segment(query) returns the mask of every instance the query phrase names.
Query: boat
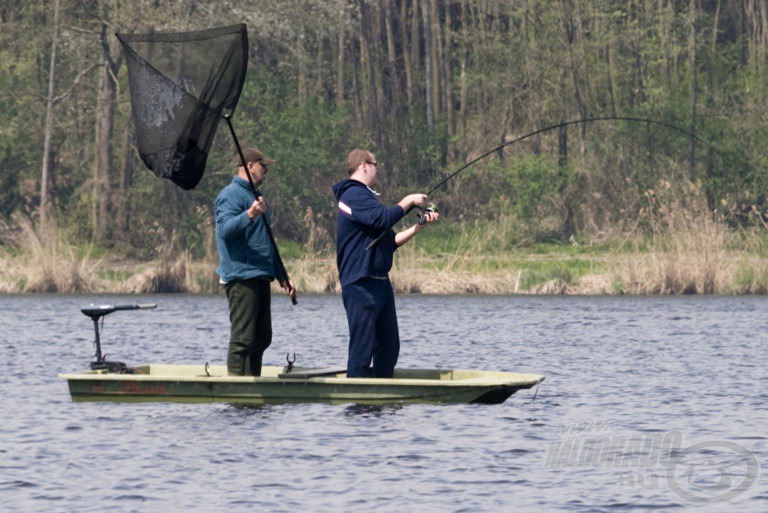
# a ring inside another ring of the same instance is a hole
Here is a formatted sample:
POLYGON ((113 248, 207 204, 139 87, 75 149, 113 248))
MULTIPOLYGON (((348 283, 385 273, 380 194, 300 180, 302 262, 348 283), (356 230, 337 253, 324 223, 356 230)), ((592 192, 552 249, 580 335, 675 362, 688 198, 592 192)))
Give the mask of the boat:
POLYGON ((72 401, 152 402, 157 401, 202 403, 209 402, 221 402, 251 404, 272 404, 309 402, 370 404, 375 405, 395 403, 474 403, 499 404, 519 390, 531 388, 544 380, 543 376, 517 373, 445 369, 396 369, 394 378, 346 378, 346 369, 320 369, 280 366, 263 366, 261 376, 228 376, 226 366, 150 364, 127 369, 130 373, 116 373, 105 369, 84 371, 59 375, 68 381, 72 401))
POLYGON ((98 322, 105 315, 120 310, 153 308, 157 305, 107 305, 83 308, 82 312, 93 319, 96 333, 96 361, 91 363, 89 370, 62 374, 58 377, 67 380, 72 401, 153 402, 264 404, 303 403, 314 402, 336 404, 350 403, 372 405, 424 403, 429 404, 472 403, 500 404, 517 391, 534 387, 544 380, 544 376, 532 374, 454 369, 396 369, 393 378, 346 378, 346 368, 315 368, 295 366, 288 354, 286 366, 263 366, 261 376, 229 376, 225 365, 195 364, 152 364, 129 366, 121 362, 108 361, 102 356, 98 322))

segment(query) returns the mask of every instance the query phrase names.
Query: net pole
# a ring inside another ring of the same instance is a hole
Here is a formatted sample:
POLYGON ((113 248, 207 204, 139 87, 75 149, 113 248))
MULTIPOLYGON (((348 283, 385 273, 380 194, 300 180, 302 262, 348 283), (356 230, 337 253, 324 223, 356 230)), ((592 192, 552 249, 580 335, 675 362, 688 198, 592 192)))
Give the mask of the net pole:
MULTIPOLYGON (((227 123, 229 128, 239 155, 242 165, 245 169, 248 180, 256 198, 259 198, 262 194, 255 185, 251 176, 247 168, 247 164, 240 144, 231 121, 231 113, 223 116, 227 123)), ((282 260, 269 223, 265 211, 262 215, 267 234, 274 250, 276 262, 286 280, 289 280, 289 276, 282 260)), ((297 305, 297 300, 294 295, 291 299, 293 305, 297 305)))

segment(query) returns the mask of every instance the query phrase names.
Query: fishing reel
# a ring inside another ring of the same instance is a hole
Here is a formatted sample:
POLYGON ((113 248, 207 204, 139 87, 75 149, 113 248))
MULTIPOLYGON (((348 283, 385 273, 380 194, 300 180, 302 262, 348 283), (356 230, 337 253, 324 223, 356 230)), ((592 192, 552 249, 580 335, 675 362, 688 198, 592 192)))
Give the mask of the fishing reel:
MULTIPOLYGON (((435 203, 431 203, 424 207, 419 207, 419 213, 417 214, 419 218, 418 225, 425 225, 427 218, 428 213, 438 213, 438 208, 435 203)), ((379 241, 386 231, 385 231, 380 234, 365 247, 365 251, 370 251, 379 241)), ((406 213, 407 214, 413 211, 413 209, 418 207, 411 206, 406 213)))
POLYGON ((433 203, 429 203, 426 207, 420 209, 418 225, 422 225, 426 223, 427 214, 431 213, 435 213, 439 212, 437 205, 433 203))

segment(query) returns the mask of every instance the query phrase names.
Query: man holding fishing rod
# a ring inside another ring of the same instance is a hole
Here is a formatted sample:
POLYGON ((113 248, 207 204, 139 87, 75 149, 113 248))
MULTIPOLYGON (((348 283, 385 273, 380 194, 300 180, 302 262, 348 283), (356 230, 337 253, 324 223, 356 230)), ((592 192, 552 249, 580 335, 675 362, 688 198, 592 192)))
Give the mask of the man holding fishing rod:
POLYGON ((393 289, 388 276, 396 249, 409 241, 427 225, 437 220, 440 215, 435 211, 424 211, 419 223, 397 233, 391 228, 415 207, 424 207, 427 202, 427 194, 410 194, 388 209, 378 199, 379 194, 370 187, 377 184, 378 163, 373 153, 357 148, 348 154, 346 165, 349 177, 333 186, 334 194, 339 206, 337 240, 337 264, 350 335, 347 368, 347 377, 392 377, 399 353, 400 343, 393 289))

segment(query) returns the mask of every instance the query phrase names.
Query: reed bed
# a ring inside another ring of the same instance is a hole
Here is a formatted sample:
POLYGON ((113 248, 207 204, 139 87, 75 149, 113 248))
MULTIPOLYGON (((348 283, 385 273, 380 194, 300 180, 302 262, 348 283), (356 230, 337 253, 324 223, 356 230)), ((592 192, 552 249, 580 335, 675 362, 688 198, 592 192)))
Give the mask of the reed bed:
POLYGON ((92 258, 91 247, 80 248, 78 252, 73 245, 69 244, 64 231, 59 229, 51 219, 46 228, 37 227, 27 218, 16 214, 13 219, 15 226, 13 230, 4 230, 11 244, 19 250, 14 257, 10 252, 1 257, 4 271, 0 277, 0 292, 7 293, 23 292, 30 293, 74 293, 93 292, 97 287, 95 277, 96 271, 101 263, 99 259, 92 258))
MULTIPOLYGON (((645 233, 629 233, 612 245, 576 247, 574 242, 560 246, 507 248, 500 244, 498 232, 478 230, 474 225, 463 228, 451 251, 441 251, 418 239, 397 251, 391 277, 396 292, 407 294, 569 294, 592 295, 629 294, 768 294, 768 228, 757 224, 748 230, 736 228, 721 217, 692 208, 666 210, 650 208, 637 217, 646 225, 645 233)), ((52 225, 44 235, 29 220, 18 217, 12 230, 6 230, 0 248, 0 293, 220 293, 214 255, 198 261, 176 243, 174 234, 163 234, 154 259, 142 262, 125 261, 112 255, 96 258, 92 247, 78 247, 68 242, 65 232, 52 225)), ((300 293, 340 294, 333 246, 315 241, 302 249, 300 258, 286 259, 285 264, 300 293)))

